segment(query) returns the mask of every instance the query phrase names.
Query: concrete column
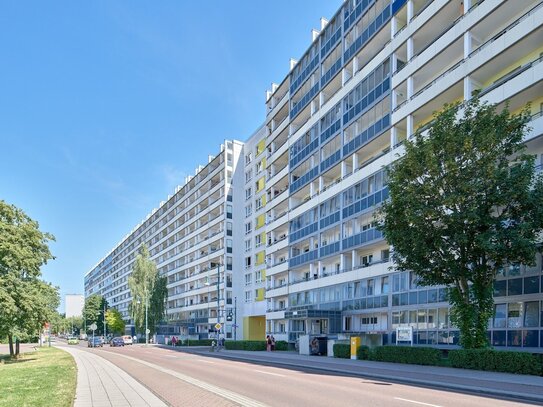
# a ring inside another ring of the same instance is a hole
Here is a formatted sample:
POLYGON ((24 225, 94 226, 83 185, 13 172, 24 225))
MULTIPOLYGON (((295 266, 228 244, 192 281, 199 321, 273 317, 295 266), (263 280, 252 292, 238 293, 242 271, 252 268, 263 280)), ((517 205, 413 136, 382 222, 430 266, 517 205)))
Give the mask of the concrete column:
POLYGON ((359 68, 359 64, 358 57, 354 57, 353 60, 353 76, 355 75, 359 68))
POLYGON ((354 250, 351 251, 352 255, 351 264, 353 270, 355 269, 357 265, 356 262, 356 251, 354 250))
POLYGON ((411 36, 407 41, 407 61, 410 61, 412 58, 414 54, 414 44, 413 39, 411 36))
POLYGON ((355 172, 358 167, 358 156, 355 152, 352 156, 353 169, 353 173, 355 172))
POLYGON ((390 147, 392 150, 397 143, 397 130, 395 126, 392 126, 391 128, 390 141, 390 147))
POLYGON ((318 261, 318 269, 317 271, 319 276, 323 275, 322 274, 322 261, 318 261))
POLYGON ((414 92, 414 84, 413 77, 411 76, 407 78, 407 99, 411 98, 413 96, 414 92))
POLYGON ((413 115, 411 114, 406 117, 407 127, 407 137, 408 139, 413 136, 414 132, 413 131, 414 123, 413 115))
POLYGON ((341 163, 341 178, 343 179, 347 174, 347 165, 344 159, 341 163))
POLYGON ((472 36, 470 31, 466 31, 468 32, 465 32, 463 37, 464 49, 464 58, 468 58, 470 54, 472 51, 472 36))
POLYGON ((312 197, 315 193, 314 186, 314 182, 311 182, 310 185, 310 196, 312 197))
POLYGON ((395 35, 397 30, 397 19, 394 15, 391 19, 391 39, 394 38, 395 35))
POLYGON ((324 186, 323 176, 319 176, 318 180, 319 184, 319 191, 322 191, 324 186))
POLYGON ((413 0, 408 0, 407 5, 407 22, 409 23, 412 19, 414 15, 414 7, 413 0))
POLYGON ((468 13, 472 6, 472 0, 463 0, 463 12, 464 14, 468 13))
POLYGON ((472 97, 471 96, 473 89, 473 84, 470 76, 466 76, 463 81, 464 93, 464 100, 468 100, 472 97))
POLYGON ((340 257, 340 269, 342 272, 345 268, 345 254, 341 254, 340 257))

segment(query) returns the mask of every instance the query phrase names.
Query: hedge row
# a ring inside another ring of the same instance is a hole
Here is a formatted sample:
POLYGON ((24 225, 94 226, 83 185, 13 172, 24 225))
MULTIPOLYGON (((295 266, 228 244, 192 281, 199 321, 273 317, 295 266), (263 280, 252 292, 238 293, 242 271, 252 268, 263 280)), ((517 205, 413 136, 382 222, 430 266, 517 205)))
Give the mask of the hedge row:
POLYGON ((542 375, 542 362, 540 356, 522 352, 506 351, 498 351, 490 349, 461 349, 449 351, 449 360, 452 367, 479 370, 512 373, 521 374, 538 375, 542 375))
MULTIPOLYGON (((266 350, 266 340, 259 341, 249 340, 241 340, 239 341, 225 341, 225 348, 231 350, 261 351, 266 350)), ((285 341, 276 341, 275 350, 280 351, 286 351, 288 348, 288 343, 285 341)))
POLYGON ((190 339, 192 340, 183 340, 176 343, 176 346, 211 346, 212 344, 213 339, 208 339, 194 340, 190 339))
POLYGON ((339 358, 350 358, 350 344, 346 344, 336 343, 333 346, 334 357, 339 358))
POLYGON ((368 359, 374 361, 401 363, 424 365, 439 365, 441 360, 441 351, 438 349, 426 347, 387 346, 380 346, 369 350, 368 359))

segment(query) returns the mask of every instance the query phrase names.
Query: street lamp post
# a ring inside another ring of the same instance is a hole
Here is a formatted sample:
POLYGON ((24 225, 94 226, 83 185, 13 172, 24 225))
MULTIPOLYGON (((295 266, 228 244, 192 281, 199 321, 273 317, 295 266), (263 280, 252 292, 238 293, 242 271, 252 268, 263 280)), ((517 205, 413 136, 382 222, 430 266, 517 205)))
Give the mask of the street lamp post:
POLYGON ((104 335, 104 340, 106 340, 107 336, 106 319, 106 304, 104 299, 103 317, 104 335))
MULTIPOLYGON (((220 324, 220 297, 220 265, 218 265, 217 268, 217 323, 220 324)), ((219 328, 217 336, 217 342, 219 341, 221 329, 219 328)))
POLYGON ((237 296, 235 296, 234 299, 234 340, 237 341, 237 296))

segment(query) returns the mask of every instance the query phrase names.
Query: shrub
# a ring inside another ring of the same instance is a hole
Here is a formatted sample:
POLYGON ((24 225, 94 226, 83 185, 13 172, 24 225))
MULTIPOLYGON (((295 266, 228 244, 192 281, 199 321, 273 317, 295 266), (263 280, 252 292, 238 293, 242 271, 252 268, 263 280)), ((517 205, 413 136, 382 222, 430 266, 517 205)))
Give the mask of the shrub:
POLYGON ((389 346, 381 346, 372 349, 369 353, 368 358, 369 360, 386 362, 401 363, 425 365, 437 365, 440 363, 441 353, 439 349, 424 347, 389 346))
POLYGON ((357 359, 362 360, 367 360, 369 356, 369 347, 364 345, 362 345, 357 348, 357 359))
POLYGON ((350 358, 350 344, 335 343, 333 346, 333 351, 335 359, 336 358, 350 358))
MULTIPOLYGON (((225 341, 225 348, 231 350, 236 350, 257 351, 261 351, 266 350, 266 341, 263 340, 259 341, 244 340, 240 341, 225 341)), ((276 345, 277 348, 277 342, 276 345)))
POLYGON ((187 340, 186 339, 181 341, 177 342, 176 346, 211 346, 212 344, 213 339, 209 339, 191 340, 193 339, 187 340))
POLYGON ((540 356, 524 352, 506 351, 498 351, 490 349, 460 349, 449 351, 449 360, 452 367, 480 370, 521 374, 542 375, 542 365, 540 356))

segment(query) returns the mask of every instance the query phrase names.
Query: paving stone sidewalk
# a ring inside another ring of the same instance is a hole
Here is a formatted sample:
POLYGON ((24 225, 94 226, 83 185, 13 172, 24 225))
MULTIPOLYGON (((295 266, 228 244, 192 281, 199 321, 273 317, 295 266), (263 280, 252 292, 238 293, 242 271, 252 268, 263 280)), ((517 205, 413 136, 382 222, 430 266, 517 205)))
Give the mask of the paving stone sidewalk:
POLYGON ((73 407, 163 407, 168 406, 162 400, 128 374, 98 354, 101 350, 86 351, 77 347, 71 347, 59 344, 58 347, 70 353, 76 361, 78 373, 77 378, 76 396, 73 407))

